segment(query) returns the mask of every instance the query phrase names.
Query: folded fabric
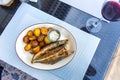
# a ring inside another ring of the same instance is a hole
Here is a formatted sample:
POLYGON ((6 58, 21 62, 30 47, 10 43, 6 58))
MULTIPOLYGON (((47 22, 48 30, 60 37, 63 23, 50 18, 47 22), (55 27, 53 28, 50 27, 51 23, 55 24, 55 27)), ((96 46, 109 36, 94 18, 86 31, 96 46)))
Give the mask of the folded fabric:
POLYGON ((120 76, 119 78, 120 72, 120 43, 117 48, 114 56, 112 60, 106 75, 105 78, 105 80, 120 80, 120 76))

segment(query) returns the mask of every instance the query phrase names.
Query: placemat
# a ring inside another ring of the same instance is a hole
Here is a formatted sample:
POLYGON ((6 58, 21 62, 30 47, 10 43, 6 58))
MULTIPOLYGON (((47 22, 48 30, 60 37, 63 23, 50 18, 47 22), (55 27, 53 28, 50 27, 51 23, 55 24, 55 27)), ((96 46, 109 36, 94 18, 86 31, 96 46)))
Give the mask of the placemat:
POLYGON ((68 80, 72 79, 74 79, 78 80, 83 78, 85 73, 92 58, 99 43, 100 39, 92 35, 80 30, 79 29, 64 22, 45 13, 27 4, 23 3, 22 4, 19 8, 14 16, 4 31, 1 36, 0 43, 2 46, 1 54, 2 53, 4 53, 4 55, 1 55, 0 58, 10 64, 16 67, 37 78, 48 80, 48 78, 49 76, 49 80, 55 79, 59 79, 54 76, 60 77, 58 78, 68 80), (72 61, 67 65, 59 69, 48 71, 37 70, 27 66, 21 62, 15 53, 15 41, 20 32, 32 24, 40 23, 38 22, 42 23, 46 22, 58 24, 69 30, 72 33, 76 40, 77 48, 76 55, 72 61), (10 44, 7 46, 2 44, 5 42, 5 44, 10 44), (9 36, 12 35, 13 37, 9 36), (65 74, 67 76, 64 76, 65 74), (15 21, 18 20, 20 21, 15 21), (15 65, 18 64, 20 65, 15 65), (69 75, 68 73, 69 70, 69 75), (31 10, 32 8, 32 12, 31 10), (27 9, 27 13, 26 11, 27 9), (8 40, 9 38, 9 42, 8 40), (14 56, 14 60, 13 58, 14 56), (31 72, 32 70, 32 74, 31 72), (45 77, 46 75, 47 77, 45 77), (12 28, 14 29, 11 29, 12 28), (79 34, 81 35, 78 35, 79 34), (64 72, 64 75, 63 74, 64 72), (39 74, 41 75, 38 75, 39 74), (69 77, 70 76, 72 77, 69 77))

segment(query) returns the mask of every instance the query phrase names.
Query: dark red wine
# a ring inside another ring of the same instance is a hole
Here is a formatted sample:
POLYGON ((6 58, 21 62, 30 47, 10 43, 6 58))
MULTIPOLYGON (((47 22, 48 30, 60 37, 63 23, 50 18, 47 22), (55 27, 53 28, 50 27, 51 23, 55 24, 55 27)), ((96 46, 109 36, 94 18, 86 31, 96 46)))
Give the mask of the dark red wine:
POLYGON ((102 10, 102 14, 104 18, 110 21, 116 21, 120 20, 120 3, 118 3, 114 1, 109 1, 106 3, 105 4, 102 10))

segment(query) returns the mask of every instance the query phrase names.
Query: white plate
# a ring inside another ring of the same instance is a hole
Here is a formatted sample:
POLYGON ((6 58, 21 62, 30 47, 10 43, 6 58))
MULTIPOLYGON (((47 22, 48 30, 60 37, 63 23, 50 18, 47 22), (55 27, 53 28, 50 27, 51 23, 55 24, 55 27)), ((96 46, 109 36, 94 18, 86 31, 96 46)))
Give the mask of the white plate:
POLYGON ((29 27, 22 31, 20 35, 18 37, 16 41, 16 51, 19 58, 26 64, 34 68, 46 70, 56 69, 64 66, 70 62, 73 58, 75 54, 77 48, 75 39, 71 33, 66 29, 58 25, 49 23, 38 23, 40 24, 36 24, 29 27), (24 49, 25 43, 23 42, 23 38, 29 30, 34 30, 32 29, 36 28, 40 27, 38 28, 43 27, 51 27, 60 31, 61 35, 60 40, 68 39, 69 41, 67 48, 69 50, 74 50, 75 52, 73 54, 66 58, 52 65, 48 64, 37 63, 31 64, 31 60, 33 56, 33 55, 28 52, 27 53, 24 49))

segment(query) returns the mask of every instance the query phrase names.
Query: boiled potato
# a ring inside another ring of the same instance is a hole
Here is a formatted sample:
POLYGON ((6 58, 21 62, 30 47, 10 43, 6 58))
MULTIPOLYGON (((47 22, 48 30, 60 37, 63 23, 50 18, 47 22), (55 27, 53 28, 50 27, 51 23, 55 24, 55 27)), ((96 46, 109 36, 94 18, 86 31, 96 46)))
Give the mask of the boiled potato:
POLYGON ((34 35, 38 37, 39 35, 40 37, 40 29, 39 28, 35 28, 34 31, 34 35))
POLYGON ((46 44, 50 44, 52 42, 48 39, 47 35, 44 39, 44 41, 46 44))
POLYGON ((43 35, 47 35, 48 32, 47 28, 43 27, 41 28, 41 32, 43 35))
POLYGON ((23 39, 24 44, 25 43, 29 43, 29 36, 24 36, 23 39))
POLYGON ((35 47, 38 46, 38 41, 34 40, 35 41, 31 41, 31 45, 33 49, 35 47))
POLYGON ((40 46, 38 46, 32 49, 33 53, 36 53, 40 51, 40 46))
POLYGON ((43 41, 45 36, 44 35, 40 35, 37 40, 40 42, 43 41))
POLYGON ((26 44, 26 46, 24 48, 25 51, 29 51, 31 48, 31 44, 26 44))
POLYGON ((29 40, 33 41, 31 40, 36 40, 36 36, 31 36, 30 35, 29 40))
POLYGON ((33 36, 33 31, 31 30, 30 29, 27 33, 28 36, 33 36))
POLYGON ((44 41, 43 40, 41 43, 40 41, 40 47, 46 46, 45 45, 44 41))

